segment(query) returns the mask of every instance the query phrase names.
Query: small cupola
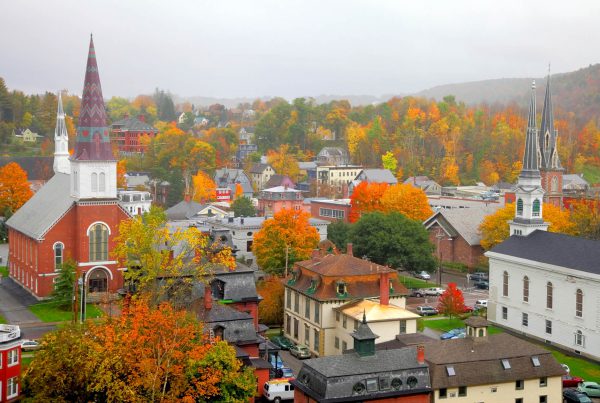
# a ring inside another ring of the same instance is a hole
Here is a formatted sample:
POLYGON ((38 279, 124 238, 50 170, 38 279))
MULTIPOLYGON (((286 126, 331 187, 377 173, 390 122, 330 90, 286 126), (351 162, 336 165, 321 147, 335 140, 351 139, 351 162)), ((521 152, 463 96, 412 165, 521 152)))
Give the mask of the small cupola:
POLYGON ((464 322, 466 327, 466 331, 467 337, 475 338, 486 337, 488 333, 488 329, 489 323, 486 319, 480 316, 471 316, 464 322))
POLYGON ((354 340, 354 350, 360 357, 375 356, 375 339, 379 337, 378 335, 374 334, 368 325, 366 319, 366 314, 367 313, 363 312, 363 319, 359 326, 351 335, 354 340))

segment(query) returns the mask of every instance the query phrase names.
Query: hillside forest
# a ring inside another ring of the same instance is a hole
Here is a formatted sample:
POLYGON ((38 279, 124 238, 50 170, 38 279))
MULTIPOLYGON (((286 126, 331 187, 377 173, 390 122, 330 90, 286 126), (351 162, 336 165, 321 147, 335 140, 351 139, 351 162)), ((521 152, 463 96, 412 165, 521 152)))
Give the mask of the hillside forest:
MULTIPOLYGON (((110 123, 126 116, 143 116, 145 121, 155 126, 160 132, 154 139, 147 139, 148 146, 146 154, 127 159, 127 170, 149 171, 158 177, 189 183, 191 174, 200 169, 210 174, 218 167, 230 165, 239 141, 239 132, 242 127, 254 127, 253 141, 258 145, 259 153, 250 157, 250 162, 258 161, 259 155, 281 151, 280 146, 298 161, 310 161, 325 146, 339 146, 348 149, 352 163, 372 167, 390 167, 400 179, 415 175, 427 175, 443 185, 472 184, 478 181, 491 185, 501 181, 514 183, 521 168, 527 111, 516 103, 467 105, 448 95, 439 101, 416 97, 394 97, 386 102, 364 106, 352 106, 348 101, 340 100, 318 104, 311 98, 257 100, 230 108, 217 104, 202 108, 186 103, 175 105, 170 94, 157 89, 153 95, 141 95, 131 100, 115 96, 105 102, 110 123)), ((9 90, 4 80, 0 77, 0 155, 52 155, 57 99, 56 94, 27 95, 17 90, 9 90), (13 130, 27 127, 44 136, 39 146, 27 146, 13 136, 13 130)), ((566 109, 555 99, 555 126, 559 133, 559 152, 562 163, 568 173, 585 173, 587 181, 600 182, 600 130, 598 126, 600 108, 586 108, 584 117, 579 111, 566 109)), ((69 134, 74 139, 81 100, 75 95, 63 94, 63 101, 69 134)), ((538 120, 543 99, 538 99, 538 120)), ((526 86, 522 93, 529 93, 526 86)))

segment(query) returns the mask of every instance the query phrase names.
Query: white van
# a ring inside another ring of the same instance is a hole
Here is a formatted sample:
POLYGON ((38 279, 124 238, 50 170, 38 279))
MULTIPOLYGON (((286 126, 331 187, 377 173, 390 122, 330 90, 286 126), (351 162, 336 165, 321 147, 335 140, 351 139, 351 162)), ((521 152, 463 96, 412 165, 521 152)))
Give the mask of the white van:
POLYGON ((283 400, 290 400, 294 399, 294 386, 289 382, 294 378, 281 378, 277 379, 272 379, 265 383, 263 387, 263 395, 267 400, 272 401, 279 403, 283 400))
POLYGON ((477 300, 474 306, 475 311, 476 310, 481 309, 487 309, 488 305, 488 300, 477 300))

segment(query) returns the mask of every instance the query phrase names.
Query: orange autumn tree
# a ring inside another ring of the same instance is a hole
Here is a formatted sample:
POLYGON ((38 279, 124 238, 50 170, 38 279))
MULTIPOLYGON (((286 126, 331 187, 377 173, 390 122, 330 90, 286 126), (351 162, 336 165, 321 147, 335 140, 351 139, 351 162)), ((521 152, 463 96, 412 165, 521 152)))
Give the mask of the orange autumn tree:
POLYGON ((355 187, 351 196, 351 210, 348 218, 351 223, 353 223, 357 221, 363 213, 378 211, 383 211, 383 207, 381 201, 382 196, 389 187, 388 183, 368 183, 363 181, 355 187))
POLYGON ((128 162, 124 159, 118 161, 117 166, 117 188, 121 189, 125 189, 127 186, 125 175, 127 171, 126 164, 128 162))
MULTIPOLYGON (((484 219, 479 228, 482 236, 481 245, 484 249, 489 250, 509 237, 510 233, 508 222, 514 218, 515 214, 515 204, 511 203, 502 208, 498 209, 495 213, 488 216, 484 219)), ((553 205, 544 203, 542 209, 543 219, 550 224, 547 231, 574 235, 578 232, 575 224, 571 219, 569 212, 553 205)))
POLYGON ((192 177, 193 187, 193 200, 202 203, 216 200, 216 183, 204 172, 199 170, 196 175, 192 177))
POLYGON ((427 197, 424 191, 409 184, 396 184, 387 188, 381 198, 381 205, 384 212, 398 212, 413 220, 419 221, 423 221, 432 215, 433 212, 429 205, 427 197))
POLYGON ((302 211, 284 209, 274 214, 273 218, 266 220, 259 231, 255 234, 252 249, 258 264, 263 270, 271 274, 280 275, 284 273, 286 262, 286 249, 287 253, 288 268, 292 266, 294 262, 309 258, 312 250, 316 248, 320 239, 317 229, 309 224, 310 214, 302 211))
POLYGON ((24 376, 25 392, 36 401, 95 401, 148 402, 181 401, 187 402, 212 401, 244 402, 253 396, 256 388, 256 381, 251 368, 245 367, 236 358, 234 349, 225 342, 218 340, 210 341, 204 331, 203 326, 193 317, 184 311, 175 310, 169 303, 163 303, 153 308, 144 298, 134 302, 121 316, 98 323, 89 321, 85 327, 72 326, 47 334, 43 341, 44 347, 31 363, 24 376))
POLYGON ((7 210, 14 213, 17 210, 31 198, 32 194, 28 181, 26 172, 16 162, 12 162, 0 168, 0 214, 4 213, 7 210))
POLYGON ((275 324, 279 325, 283 323, 283 309, 284 287, 281 279, 275 276, 270 276, 257 284, 257 292, 263 299, 259 305, 258 312, 261 323, 270 324, 275 324))

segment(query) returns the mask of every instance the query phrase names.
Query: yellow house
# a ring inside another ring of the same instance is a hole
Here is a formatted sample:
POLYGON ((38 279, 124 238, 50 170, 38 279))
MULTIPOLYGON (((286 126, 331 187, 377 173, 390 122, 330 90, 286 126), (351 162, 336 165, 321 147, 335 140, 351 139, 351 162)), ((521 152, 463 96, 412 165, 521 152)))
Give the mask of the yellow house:
POLYGON ((15 137, 22 139, 23 142, 36 142, 38 138, 44 137, 40 135, 31 131, 31 130, 27 128, 21 131, 17 134, 14 134, 15 137))

